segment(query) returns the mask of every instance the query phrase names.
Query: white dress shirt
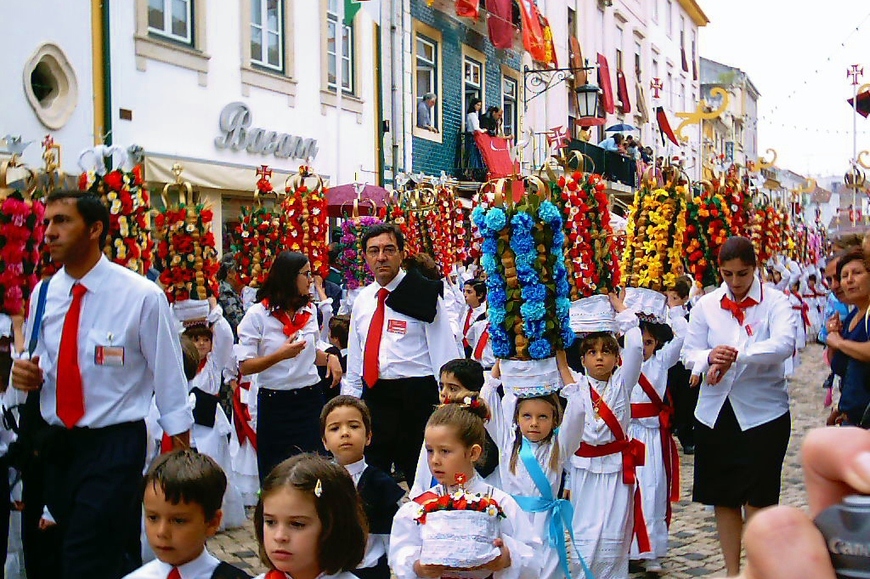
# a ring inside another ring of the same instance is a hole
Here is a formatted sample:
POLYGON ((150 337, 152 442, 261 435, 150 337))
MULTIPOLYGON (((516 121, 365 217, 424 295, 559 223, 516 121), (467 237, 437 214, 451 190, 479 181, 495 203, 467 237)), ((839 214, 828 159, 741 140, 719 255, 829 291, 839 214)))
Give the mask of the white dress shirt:
POLYGON ((701 299, 692 310, 688 330, 681 356, 686 366, 696 375, 705 374, 709 368, 708 357, 714 346, 727 345, 738 349, 737 360, 716 385, 711 386, 705 380, 702 384, 695 415, 701 423, 713 428, 726 398, 730 401, 740 427, 744 431, 780 417, 790 409, 784 363, 794 353, 796 328, 793 314, 787 298, 780 292, 764 286, 756 278, 747 295, 760 303, 746 309, 743 325, 739 324, 730 311, 721 308, 721 301, 724 296, 734 299, 726 284, 701 299))
MULTIPOLYGON (((290 390, 308 387, 318 383, 320 379, 315 362, 319 332, 316 312, 313 304, 307 304, 303 311, 307 311, 312 315, 299 333, 298 339, 305 341, 306 346, 297 356, 279 362, 257 374, 258 387, 276 390, 290 390)), ((274 352, 286 342, 288 338, 284 333, 283 323, 269 313, 262 303, 256 303, 249 308, 237 329, 238 343, 235 348, 236 357, 240 363, 253 358, 263 357, 274 352)))
MULTIPOLYGON (((189 430, 193 422, 192 414, 187 404, 187 382, 183 369, 180 341, 167 299, 158 286, 147 279, 102 257, 81 280, 75 280, 63 268, 52 277, 47 292, 44 314, 34 356, 39 356, 44 378, 40 401, 42 415, 50 425, 63 425, 56 413, 58 355, 65 317, 72 301, 71 288, 78 281, 88 289, 82 300, 78 337, 78 360, 83 386, 85 415, 76 423, 78 427, 100 428, 144 419, 148 414, 153 392, 160 415, 159 424, 169 435, 176 435, 189 430), (113 356, 110 363, 96 364, 96 355, 101 348, 122 349, 123 356, 113 356)), ((26 335, 29 342, 37 304, 35 298, 30 304, 26 335)), ((38 286, 32 295, 39 295, 38 286)))
POLYGON ((472 326, 481 315, 485 316, 487 309, 486 301, 483 301, 478 307, 472 308, 466 304, 463 310, 459 322, 457 338, 457 344, 461 352, 464 347, 463 340, 468 340, 470 344, 472 342, 469 338, 469 332, 472 326), (466 329, 466 322, 468 322, 468 326, 466 329))
MULTIPOLYGON (((446 313, 443 299, 439 297, 436 316, 432 323, 426 323, 397 312, 386 305, 379 355, 379 379, 396 379, 414 377, 437 376, 441 368, 446 362, 461 357, 446 313)), ((376 281, 363 289, 354 303, 348 340, 347 379, 342 381, 342 394, 360 396, 362 392, 362 376, 365 346, 369 328, 377 306, 377 294, 381 287, 376 281)), ((394 291, 407 273, 401 271, 385 288, 390 292, 394 291)))
POLYGON ((494 367, 495 363, 495 357, 492 350, 492 343, 491 338, 488 334, 489 323, 488 319, 484 319, 472 324, 467 334, 467 338, 472 348, 472 353, 471 358, 481 363, 484 369, 490 369, 494 367), (476 356, 478 345, 485 332, 487 333, 487 343, 483 348, 480 357, 476 356))
MULTIPOLYGON (((195 559, 177 568, 181 576, 181 579, 211 579, 212 575, 217 567, 221 562, 209 553, 207 549, 203 549, 202 553, 195 559)), ((166 579, 174 566, 164 563, 158 559, 154 559, 148 563, 124 577, 124 579, 166 579)))

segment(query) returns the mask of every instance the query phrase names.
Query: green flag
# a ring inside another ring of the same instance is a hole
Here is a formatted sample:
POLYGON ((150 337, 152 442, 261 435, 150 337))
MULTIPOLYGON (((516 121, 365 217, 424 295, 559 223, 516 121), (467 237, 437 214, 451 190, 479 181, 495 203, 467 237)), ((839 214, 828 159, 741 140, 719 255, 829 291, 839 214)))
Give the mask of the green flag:
POLYGON ((359 11, 361 7, 361 3, 360 0, 344 0, 344 25, 351 26, 356 15, 359 11))

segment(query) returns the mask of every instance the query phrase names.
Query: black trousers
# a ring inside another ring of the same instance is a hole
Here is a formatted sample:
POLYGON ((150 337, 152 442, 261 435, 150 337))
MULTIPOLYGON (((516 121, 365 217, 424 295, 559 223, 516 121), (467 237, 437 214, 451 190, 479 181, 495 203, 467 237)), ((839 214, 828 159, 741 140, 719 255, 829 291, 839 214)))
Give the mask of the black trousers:
POLYGON ((258 392, 257 421, 257 454, 259 479, 261 484, 274 467, 291 456, 305 452, 325 454, 321 436, 319 417, 325 402, 322 390, 319 385, 291 390, 276 390, 261 388, 258 392))
POLYGON ((413 485, 417 462, 422 444, 426 424, 430 415, 439 402, 437 380, 432 376, 389 380, 379 380, 372 388, 364 387, 362 398, 368 406, 372 415, 372 442, 366 453, 366 459, 369 464, 389 473, 393 464, 404 473, 409 487, 413 485))
POLYGON ((678 363, 668 371, 668 387, 674 406, 674 416, 673 429, 683 448, 695 446, 695 423, 694 414, 698 400, 700 388, 690 388, 689 383, 691 371, 685 368, 682 363, 678 363))
POLYGON ((141 566, 140 528, 141 524, 141 483, 146 451, 146 428, 143 420, 96 429, 78 428, 69 430, 57 428, 47 449, 45 495, 47 507, 57 522, 60 535, 61 579, 119 579, 141 566))
MULTIPOLYGON (((9 533, 10 507, 11 502, 9 480, 9 466, 6 456, 0 457, 0 546, 2 546, 2 552, 8 554, 8 539, 9 533)), ((5 579, 5 565, 0 565, 0 579, 5 579)))

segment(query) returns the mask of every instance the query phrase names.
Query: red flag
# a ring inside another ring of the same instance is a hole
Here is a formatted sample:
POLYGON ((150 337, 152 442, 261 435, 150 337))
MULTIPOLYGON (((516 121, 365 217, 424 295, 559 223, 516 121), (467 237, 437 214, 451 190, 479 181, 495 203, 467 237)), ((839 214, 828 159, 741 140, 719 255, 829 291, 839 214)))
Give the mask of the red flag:
POLYGON ((619 97, 622 104, 621 109, 622 113, 630 113, 632 109, 631 108, 627 86, 627 82, 624 74, 621 70, 617 70, 617 84, 619 97))
POLYGON ((455 7, 457 16, 462 17, 467 17, 476 20, 479 18, 479 0, 456 0, 456 5, 455 7))
POLYGON ((513 47, 513 40, 515 28, 512 22, 512 0, 487 0, 486 7, 488 14, 487 21, 490 39, 494 47, 504 49, 509 49, 513 47))
POLYGON ((545 63, 554 65, 552 66, 558 69, 557 55, 554 43, 553 33, 548 21, 544 16, 539 13, 538 15, 541 28, 542 28, 546 54, 546 58, 545 63))
MULTIPOLYGON (((866 118, 870 113, 870 90, 868 90, 857 94, 857 104, 856 111, 864 117, 866 118)), ((846 100, 850 107, 854 107, 852 97, 846 100)))
POLYGON ((667 136, 669 140, 678 146, 680 145, 670 125, 664 110, 662 106, 657 107, 656 115, 659 128, 662 134, 662 139, 664 144, 664 137, 667 136))
POLYGON ((602 91, 602 104, 606 113, 611 114, 615 113, 615 107, 608 62, 604 55, 598 53, 597 58, 599 66, 598 75, 598 81, 602 91))
POLYGON ((531 55, 534 60, 547 63, 547 54, 543 30, 540 25, 539 15, 536 7, 533 1, 527 0, 519 0, 521 10, 523 47, 531 55))
POLYGON ((681 58, 682 70, 685 72, 689 72, 688 62, 687 60, 685 48, 684 46, 681 46, 681 58))

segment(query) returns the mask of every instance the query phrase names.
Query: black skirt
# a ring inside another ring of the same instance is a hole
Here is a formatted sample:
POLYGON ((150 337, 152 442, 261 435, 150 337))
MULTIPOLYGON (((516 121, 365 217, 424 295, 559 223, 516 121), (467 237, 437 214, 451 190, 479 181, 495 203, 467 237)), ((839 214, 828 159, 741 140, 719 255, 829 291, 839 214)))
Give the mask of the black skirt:
POLYGON ((696 452, 695 456, 693 501, 709 505, 738 508, 744 505, 760 508, 778 504, 780 494, 782 466, 790 436, 790 415, 788 411, 780 417, 745 431, 741 430, 729 400, 726 400, 712 429, 697 421, 695 425, 696 452))

